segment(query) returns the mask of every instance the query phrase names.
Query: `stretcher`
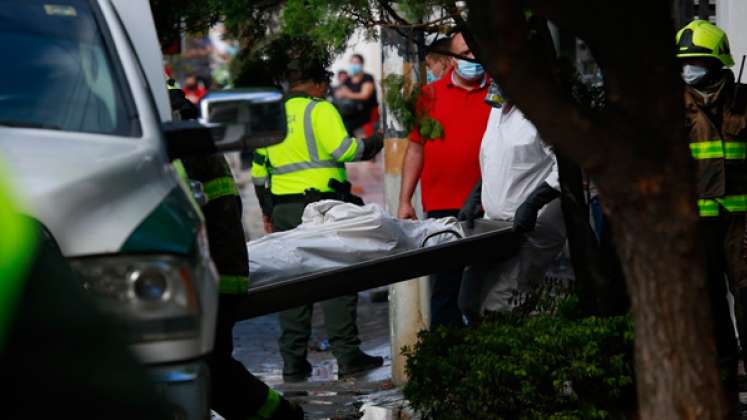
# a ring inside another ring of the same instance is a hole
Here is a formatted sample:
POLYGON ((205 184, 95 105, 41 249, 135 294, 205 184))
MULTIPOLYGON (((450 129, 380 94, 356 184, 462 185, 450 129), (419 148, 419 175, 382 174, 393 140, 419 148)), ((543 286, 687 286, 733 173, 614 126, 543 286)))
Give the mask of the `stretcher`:
POLYGON ((512 223, 477 220, 474 229, 463 228, 467 236, 457 240, 420 249, 402 252, 391 255, 338 268, 265 283, 259 282, 251 284, 241 307, 242 317, 247 319, 303 305, 358 292, 476 263, 484 263, 501 261, 514 255, 519 243, 519 237, 512 229, 512 223))

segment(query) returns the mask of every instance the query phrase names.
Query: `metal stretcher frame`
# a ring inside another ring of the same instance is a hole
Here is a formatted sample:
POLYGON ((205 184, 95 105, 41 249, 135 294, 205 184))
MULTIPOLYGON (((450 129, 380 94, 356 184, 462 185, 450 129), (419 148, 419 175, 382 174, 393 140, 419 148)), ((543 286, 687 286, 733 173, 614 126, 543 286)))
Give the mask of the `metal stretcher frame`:
POLYGON ((511 230, 511 223, 489 222, 480 220, 466 238, 417 250, 404 252, 373 260, 365 261, 342 268, 317 272, 266 284, 252 284, 242 302, 240 311, 243 319, 247 319, 295 307, 415 278, 472 264, 498 262, 514 255, 519 243, 519 236, 511 230))

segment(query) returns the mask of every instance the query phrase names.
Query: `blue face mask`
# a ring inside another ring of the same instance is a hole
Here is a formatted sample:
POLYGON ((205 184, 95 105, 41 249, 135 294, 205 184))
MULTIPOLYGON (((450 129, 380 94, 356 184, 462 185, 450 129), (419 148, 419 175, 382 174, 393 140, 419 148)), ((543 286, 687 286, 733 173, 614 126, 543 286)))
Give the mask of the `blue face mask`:
POLYGON ((484 76, 485 72, 483 66, 479 63, 458 59, 457 62, 457 71, 460 76, 465 79, 470 80, 475 80, 484 76))
POLYGON ((439 80, 439 78, 435 76, 431 70, 429 69, 427 69, 427 83, 429 83, 429 84, 435 81, 439 80))
POLYGON ((350 65, 349 72, 351 76, 354 76, 358 74, 362 71, 362 66, 361 64, 353 63, 350 65))

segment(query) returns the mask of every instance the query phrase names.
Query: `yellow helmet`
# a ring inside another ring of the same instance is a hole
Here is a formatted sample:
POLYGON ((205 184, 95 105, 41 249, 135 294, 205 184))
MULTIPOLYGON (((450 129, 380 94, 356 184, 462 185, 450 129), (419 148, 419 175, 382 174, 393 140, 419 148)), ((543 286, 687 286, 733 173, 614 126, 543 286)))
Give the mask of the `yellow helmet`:
POLYGON ((676 36, 677 50, 677 58, 700 57, 709 57, 717 59, 726 67, 730 67, 734 65, 734 61, 730 49, 727 35, 723 30, 707 21, 703 20, 694 20, 678 32, 676 36))

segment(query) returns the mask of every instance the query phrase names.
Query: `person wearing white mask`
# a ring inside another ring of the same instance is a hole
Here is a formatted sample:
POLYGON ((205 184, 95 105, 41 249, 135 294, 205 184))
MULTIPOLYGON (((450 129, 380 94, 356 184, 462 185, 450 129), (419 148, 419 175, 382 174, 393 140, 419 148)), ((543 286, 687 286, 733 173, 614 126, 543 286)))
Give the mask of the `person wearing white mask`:
POLYGON ((739 351, 727 298, 727 283, 735 297, 736 317, 740 338, 747 337, 747 325, 744 312, 747 306, 747 268, 745 241, 745 217, 747 210, 747 88, 736 81, 730 67, 734 65, 726 33, 706 20, 695 20, 680 30, 676 36, 677 57, 682 66, 682 77, 685 84, 685 114, 688 132, 688 145, 695 164, 697 188, 697 205, 700 217, 698 240, 705 254, 705 265, 715 331, 717 351, 722 372, 729 373, 724 386, 736 398, 737 386, 735 377, 739 351))
MULTIPOLYGON (((438 80, 423 87, 418 98, 416 114, 437 121, 442 128, 436 135, 418 126, 411 130, 403 164, 398 217, 405 219, 417 219, 413 198, 419 182, 421 201, 427 218, 455 217, 480 175, 478 159, 480 144, 491 107, 484 102, 488 89, 489 79, 482 67, 471 61, 474 57, 462 34, 458 33, 445 43, 449 53, 466 59, 463 74, 453 66, 438 80)), ((462 268, 433 274, 431 296, 431 326, 463 326, 463 318, 457 304, 462 275, 462 268)))
MULTIPOLYGON (((350 65, 348 69, 349 78, 334 92, 335 99, 339 101, 353 101, 355 112, 343 115, 344 122, 348 132, 353 133, 371 121, 378 118, 378 104, 374 78, 370 74, 363 72, 363 67, 365 62, 363 56, 359 54, 354 54, 351 59, 350 65)), ((364 133, 369 137, 373 133, 364 133)))

